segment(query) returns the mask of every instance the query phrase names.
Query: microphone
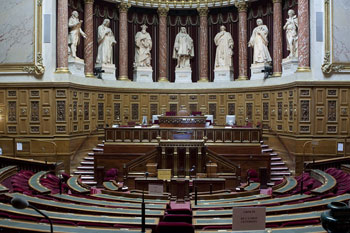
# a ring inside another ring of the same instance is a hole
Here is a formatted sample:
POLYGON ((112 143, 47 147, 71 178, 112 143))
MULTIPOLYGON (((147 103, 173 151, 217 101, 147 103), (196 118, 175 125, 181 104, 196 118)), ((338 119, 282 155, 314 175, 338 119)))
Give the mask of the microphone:
POLYGON ((53 233, 53 225, 51 219, 45 214, 34 206, 28 203, 28 201, 20 197, 13 197, 11 200, 11 204, 14 208, 19 209, 24 209, 28 207, 33 209, 37 212, 43 216, 49 221, 50 227, 50 232, 53 233))

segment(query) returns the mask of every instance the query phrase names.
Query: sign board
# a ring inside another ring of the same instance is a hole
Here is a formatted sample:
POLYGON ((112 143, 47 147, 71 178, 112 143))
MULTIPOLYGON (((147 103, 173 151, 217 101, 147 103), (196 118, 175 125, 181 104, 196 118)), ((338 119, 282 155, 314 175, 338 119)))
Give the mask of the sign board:
POLYGON ((265 230, 266 216, 266 207, 234 207, 233 209, 232 230, 235 231, 243 231, 247 230, 251 231, 258 230, 265 230))
POLYGON ((171 169, 158 169, 158 179, 163 180, 171 180, 171 169))
POLYGON ((17 151, 22 151, 23 149, 23 144, 21 142, 17 142, 17 151))
POLYGON ((150 183, 148 186, 148 191, 150 195, 163 195, 163 184, 155 184, 150 183))

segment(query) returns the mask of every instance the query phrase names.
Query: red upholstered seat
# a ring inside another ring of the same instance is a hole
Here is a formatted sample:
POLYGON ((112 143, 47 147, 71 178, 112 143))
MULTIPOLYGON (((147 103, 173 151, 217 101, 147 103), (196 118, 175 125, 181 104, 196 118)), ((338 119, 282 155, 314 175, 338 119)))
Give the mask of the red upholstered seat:
POLYGON ((192 224, 185 223, 179 222, 160 222, 157 227, 156 233, 194 233, 194 228, 192 224))
POLYGON ((163 221, 166 222, 183 222, 187 223, 192 224, 192 217, 191 215, 181 214, 167 214, 166 216, 165 214, 163 221))
POLYGON ((192 215, 192 211, 189 209, 168 209, 167 212, 169 214, 181 214, 192 215))
POLYGON ((108 170, 107 170, 105 174, 104 181, 116 180, 117 179, 117 175, 118 171, 116 168, 112 168, 108 170))

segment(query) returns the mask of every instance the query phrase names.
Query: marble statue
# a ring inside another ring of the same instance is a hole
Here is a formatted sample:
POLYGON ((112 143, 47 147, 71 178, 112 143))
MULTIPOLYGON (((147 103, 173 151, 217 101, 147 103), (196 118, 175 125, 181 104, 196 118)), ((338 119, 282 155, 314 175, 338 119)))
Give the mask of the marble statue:
POLYGON ((232 62, 233 48, 234 44, 233 39, 230 33, 226 31, 226 27, 225 26, 221 26, 220 28, 220 32, 216 34, 216 35, 214 39, 215 45, 217 46, 216 50, 215 63, 215 68, 222 67, 232 67, 232 62))
POLYGON ((257 27, 255 27, 253 31, 250 39, 248 43, 248 46, 254 48, 253 59, 253 64, 264 63, 269 63, 272 61, 268 48, 268 29, 266 25, 263 25, 263 23, 262 19, 257 19, 256 24, 257 22, 257 27))
POLYGON ((192 38, 187 34, 186 29, 185 27, 181 27, 180 32, 176 35, 173 52, 173 59, 177 59, 177 64, 176 68, 190 68, 190 59, 195 56, 194 55, 194 47, 192 38))
POLYGON ((68 23, 69 30, 68 45, 68 53, 71 57, 76 58, 77 58, 76 53, 77 47, 80 42, 80 35, 86 38, 86 34, 82 31, 81 26, 83 21, 81 20, 79 20, 79 15, 77 11, 73 11, 68 23))
POLYGON ((151 67, 151 58, 152 40, 150 34, 146 31, 147 27, 146 25, 141 25, 142 30, 136 33, 135 38, 135 42, 136 46, 135 50, 134 67, 151 67))
POLYGON ((289 18, 288 17, 286 23, 283 28, 285 31, 286 29, 286 36, 287 46, 287 50, 290 51, 290 52, 287 58, 297 58, 298 56, 298 35, 297 31, 298 25, 298 19, 295 14, 294 10, 290 9, 288 12, 289 18))
POLYGON ((96 64, 113 64, 113 45, 116 44, 116 41, 113 33, 109 26, 110 24, 110 20, 108 19, 104 19, 103 23, 98 27, 98 39, 97 37, 98 45, 98 49, 96 61, 96 64))

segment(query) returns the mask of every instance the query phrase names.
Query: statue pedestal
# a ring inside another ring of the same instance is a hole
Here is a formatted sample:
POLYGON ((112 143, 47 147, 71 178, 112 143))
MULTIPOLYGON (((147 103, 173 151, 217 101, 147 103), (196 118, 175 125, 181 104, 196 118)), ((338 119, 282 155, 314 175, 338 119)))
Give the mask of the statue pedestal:
POLYGON ((296 57, 292 58, 288 58, 282 59, 282 76, 292 75, 293 74, 297 71, 298 65, 298 58, 296 57))
POLYGON ((103 80, 112 80, 116 81, 116 77, 115 73, 116 69, 115 64, 97 64, 96 63, 95 68, 100 68, 105 71, 103 72, 105 73, 101 73, 101 76, 103 80))
POLYGON ((153 80, 152 76, 153 72, 152 67, 135 67, 133 73, 133 81, 136 82, 153 82, 153 80))
POLYGON ((192 73, 191 68, 176 68, 175 71, 175 83, 192 83, 191 75, 192 73))
POLYGON ((263 80, 264 78, 264 72, 261 71, 264 70, 265 63, 259 63, 257 64, 251 64, 251 75, 250 80, 263 80))
POLYGON ((85 77, 84 70, 84 65, 85 67, 84 60, 83 60, 79 58, 78 57, 74 58, 70 56, 69 55, 68 62, 68 68, 71 73, 76 76, 85 77))
POLYGON ((233 67, 221 67, 219 68, 215 68, 214 73, 214 82, 227 82, 234 81, 233 67))

